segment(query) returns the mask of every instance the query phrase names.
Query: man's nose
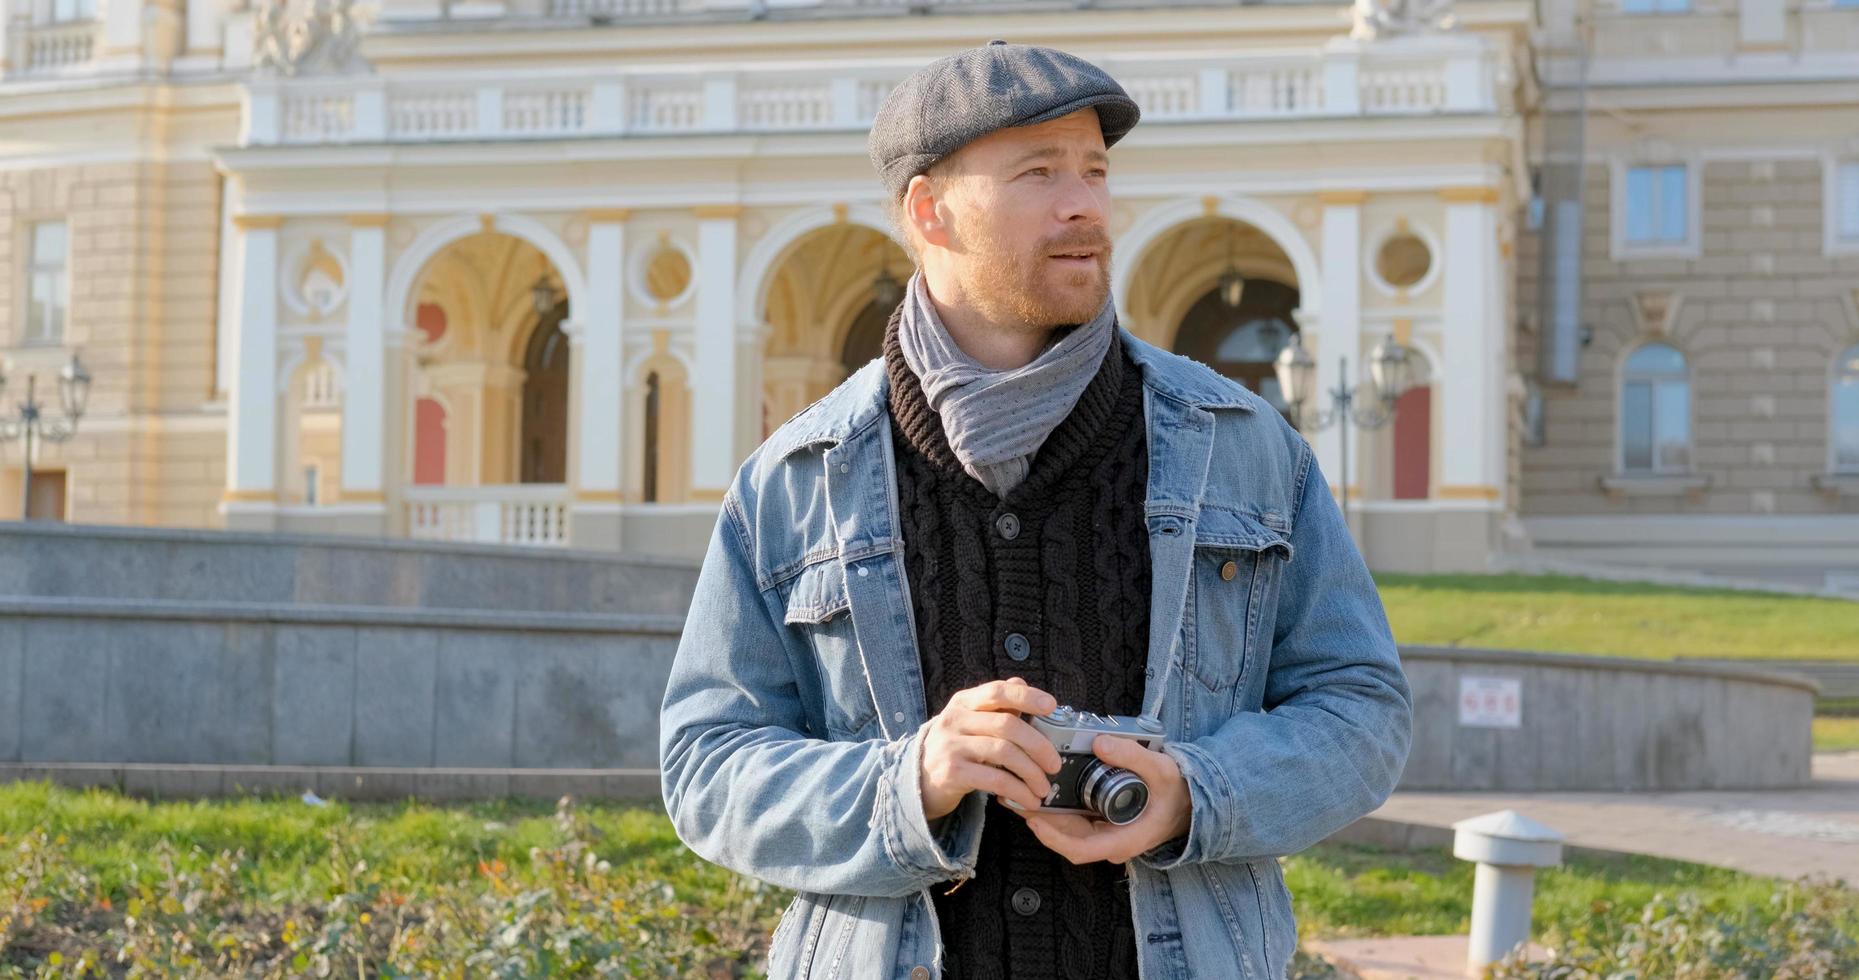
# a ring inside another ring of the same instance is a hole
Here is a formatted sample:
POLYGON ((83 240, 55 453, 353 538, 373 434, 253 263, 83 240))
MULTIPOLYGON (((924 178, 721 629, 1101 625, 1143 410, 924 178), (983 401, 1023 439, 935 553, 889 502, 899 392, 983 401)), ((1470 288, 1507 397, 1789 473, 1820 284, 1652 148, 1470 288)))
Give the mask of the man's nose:
POLYGON ((1058 217, 1066 224, 1085 222, 1101 224, 1105 219, 1108 202, 1107 192, 1101 191, 1080 175, 1072 174, 1064 181, 1058 197, 1058 217))

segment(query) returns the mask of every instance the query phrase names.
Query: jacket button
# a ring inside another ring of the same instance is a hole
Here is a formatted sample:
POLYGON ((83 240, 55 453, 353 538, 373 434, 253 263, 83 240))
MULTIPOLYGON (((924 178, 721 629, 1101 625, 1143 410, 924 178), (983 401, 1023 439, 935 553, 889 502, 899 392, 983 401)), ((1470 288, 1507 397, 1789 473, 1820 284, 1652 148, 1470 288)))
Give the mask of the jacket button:
POLYGON ((1016 514, 1010 513, 1000 515, 996 522, 997 531, 1004 539, 1011 540, 1016 539, 1020 531, 1020 522, 1016 514))
POLYGON ((910 975, 910 980, 929 980, 930 976, 930 972, 926 967, 919 965, 912 969, 910 975))
POLYGON ((1040 905, 1040 898, 1038 893, 1030 887, 1022 887, 1015 891, 1011 897, 1011 904, 1014 911, 1023 916, 1030 916, 1036 913, 1040 905))
POLYGON ((1226 560, 1221 567, 1220 573, 1223 580, 1230 581, 1237 575, 1237 566, 1235 561, 1231 560, 1226 560))
POLYGON ((1005 639, 1004 645, 1007 653, 1014 661, 1024 661, 1030 654, 1030 643, 1023 634, 1015 632, 1008 635, 1005 639))

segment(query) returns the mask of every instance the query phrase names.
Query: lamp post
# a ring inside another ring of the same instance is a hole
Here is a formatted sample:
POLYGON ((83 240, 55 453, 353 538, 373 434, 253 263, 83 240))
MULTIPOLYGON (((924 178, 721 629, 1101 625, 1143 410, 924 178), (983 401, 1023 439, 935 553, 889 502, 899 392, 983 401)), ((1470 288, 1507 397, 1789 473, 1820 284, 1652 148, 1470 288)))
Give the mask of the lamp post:
POLYGON ((1295 335, 1274 361, 1274 371, 1299 428, 1315 432, 1337 423, 1341 440, 1341 502, 1346 526, 1349 518, 1349 431, 1352 425, 1371 430, 1383 427, 1393 418, 1395 402, 1411 383, 1412 363, 1407 349, 1390 335, 1371 349, 1369 363, 1371 402, 1358 406, 1356 401, 1361 385, 1349 386, 1348 359, 1340 358, 1337 387, 1328 392, 1331 400, 1329 408, 1321 411, 1304 426, 1302 417, 1304 403, 1312 393, 1316 363, 1295 335))
MULTIPOLYGON (((75 434, 78 421, 85 411, 91 377, 74 352, 72 358, 59 372, 59 391, 64 418, 52 418, 44 414, 44 407, 36 399, 36 376, 29 373, 25 400, 19 404, 19 414, 12 417, 0 417, 0 441, 24 440, 22 491, 22 519, 30 519, 30 500, 33 456, 36 441, 65 442, 75 434)), ((6 381, 4 373, 0 373, 0 391, 4 391, 6 381)))

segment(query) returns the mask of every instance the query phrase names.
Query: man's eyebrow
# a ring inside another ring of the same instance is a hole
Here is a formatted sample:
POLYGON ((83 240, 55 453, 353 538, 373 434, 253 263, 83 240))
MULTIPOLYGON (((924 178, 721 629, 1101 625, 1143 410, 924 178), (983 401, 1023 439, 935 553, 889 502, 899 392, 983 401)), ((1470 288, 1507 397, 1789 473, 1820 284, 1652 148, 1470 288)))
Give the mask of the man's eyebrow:
MULTIPOLYGON (((1046 145, 1034 148, 1012 162, 1009 167, 1017 167, 1037 159, 1049 158, 1064 155, 1065 148, 1055 145, 1046 145)), ((1108 160, 1107 153, 1100 150, 1091 150, 1086 153, 1087 160, 1097 163, 1107 164, 1108 160)))

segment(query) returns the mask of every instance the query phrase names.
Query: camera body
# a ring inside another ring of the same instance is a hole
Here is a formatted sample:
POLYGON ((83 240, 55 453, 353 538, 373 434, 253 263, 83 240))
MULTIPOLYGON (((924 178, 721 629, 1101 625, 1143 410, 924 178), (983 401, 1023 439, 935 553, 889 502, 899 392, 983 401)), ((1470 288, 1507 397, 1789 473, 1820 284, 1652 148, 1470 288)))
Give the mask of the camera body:
POLYGON ((1159 726, 1139 717, 1120 715, 1102 715, 1061 705, 1046 715, 1021 714, 1025 720, 1056 747, 1063 767, 1050 778, 1050 790, 1041 805, 1043 811, 1081 814, 1121 825, 1137 820, 1146 806, 1150 790, 1140 777, 1128 770, 1110 765, 1097 757, 1091 746, 1098 735, 1107 734, 1130 738, 1150 749, 1159 750, 1166 740, 1159 726))

